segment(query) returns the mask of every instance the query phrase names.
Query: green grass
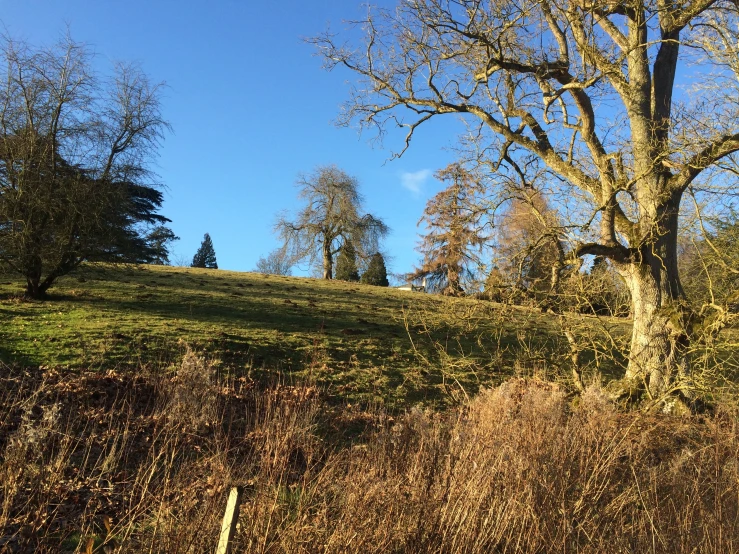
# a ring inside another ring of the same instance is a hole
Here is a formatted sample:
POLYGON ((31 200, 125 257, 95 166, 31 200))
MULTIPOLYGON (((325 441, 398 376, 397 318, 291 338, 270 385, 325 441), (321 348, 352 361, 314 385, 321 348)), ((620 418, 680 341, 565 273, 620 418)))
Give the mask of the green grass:
MULTIPOLYGON (((557 369, 555 353, 563 350, 557 317, 535 311, 468 299, 452 299, 352 283, 223 271, 153 266, 113 267, 89 266, 58 281, 45 302, 21 300, 22 283, 7 276, 0 281, 0 360, 8 364, 103 370, 114 368, 164 367, 180 359, 185 344, 220 361, 222 372, 258 379, 279 375, 281 379, 314 378, 332 397, 397 405, 418 402, 445 404, 475 392, 482 384, 493 384, 514 373, 557 369)), ((610 323, 622 335, 627 324, 615 320, 610 323)))

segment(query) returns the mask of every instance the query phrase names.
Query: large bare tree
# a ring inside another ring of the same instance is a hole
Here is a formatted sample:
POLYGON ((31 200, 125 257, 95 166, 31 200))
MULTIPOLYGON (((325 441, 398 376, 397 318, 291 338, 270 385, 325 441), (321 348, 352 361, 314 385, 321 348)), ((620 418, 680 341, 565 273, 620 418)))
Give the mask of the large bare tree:
POLYGON ((533 155, 572 190, 571 199, 589 203, 590 211, 580 222, 583 240, 576 247, 577 256, 596 255, 610 258, 627 283, 632 297, 633 327, 626 383, 645 384, 651 395, 661 397, 689 380, 688 348, 695 316, 685 304, 677 266, 678 215, 684 195, 701 185, 703 193, 730 194, 737 191, 734 181, 717 191, 707 191, 708 176, 715 176, 739 148, 738 40, 739 8, 732 0, 636 0, 614 1, 568 0, 403 0, 395 10, 372 10, 362 25, 367 40, 357 49, 327 34, 315 39, 329 67, 344 66, 360 77, 345 110, 345 119, 384 130, 397 124, 407 129, 406 147, 418 127, 439 116, 456 113, 475 126, 492 158, 502 161, 524 154, 533 155))
POLYGON ((145 234, 146 228, 170 221, 157 213, 163 199, 147 167, 168 127, 160 112, 160 85, 154 84, 135 66, 119 64, 107 78, 94 73, 89 49, 67 38, 49 47, 33 47, 20 41, 4 40, 0 48, 0 180, 0 262, 25 277, 28 297, 41 298, 58 277, 72 270, 85 260, 147 261, 156 256, 156 248, 149 244, 145 234))
POLYGON ((312 173, 300 176, 296 184, 299 189, 299 196, 305 205, 292 220, 285 214, 279 216, 275 229, 283 242, 283 249, 288 253, 291 265, 305 259, 312 264, 320 260, 324 279, 333 279, 334 258, 344 244, 349 240, 360 258, 367 260, 379 249, 379 242, 388 232, 388 228, 381 219, 371 214, 362 214, 362 197, 357 179, 349 175, 335 165, 317 167, 312 173))

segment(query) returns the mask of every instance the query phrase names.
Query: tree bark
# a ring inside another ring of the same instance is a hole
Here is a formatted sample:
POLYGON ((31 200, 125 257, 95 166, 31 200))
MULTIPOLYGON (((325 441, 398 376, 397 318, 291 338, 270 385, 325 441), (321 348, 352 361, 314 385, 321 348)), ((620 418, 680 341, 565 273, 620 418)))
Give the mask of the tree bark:
POLYGON ((676 194, 656 211, 658 224, 653 226, 652 240, 647 240, 639 247, 637 255, 628 263, 622 264, 619 269, 626 282, 631 294, 633 326, 629 359, 625 379, 630 386, 644 385, 653 399, 663 399, 669 393, 680 392, 689 398, 690 362, 688 352, 690 341, 690 322, 693 316, 686 304, 677 266, 677 210, 680 196, 676 194))
POLYGON ((329 280, 333 278, 333 262, 331 250, 331 241, 324 240, 322 247, 323 261, 323 279, 329 280))

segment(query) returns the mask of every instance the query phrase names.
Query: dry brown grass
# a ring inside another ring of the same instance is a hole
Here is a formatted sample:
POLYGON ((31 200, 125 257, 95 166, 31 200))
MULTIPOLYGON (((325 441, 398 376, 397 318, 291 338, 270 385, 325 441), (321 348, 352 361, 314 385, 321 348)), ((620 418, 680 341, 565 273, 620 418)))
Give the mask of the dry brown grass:
POLYGON ((325 407, 315 387, 278 385, 259 391, 246 381, 216 382, 212 367, 190 352, 175 374, 9 374, 0 387, 1 552, 87 551, 150 552, 213 552, 228 489, 234 483, 246 487, 234 552, 378 552, 702 552, 739 552, 739 434, 736 415, 719 411, 709 417, 677 417, 617 411, 597 387, 588 388, 576 404, 556 385, 535 380, 513 380, 479 395, 464 408, 442 413, 413 409, 396 418, 380 413, 334 413, 325 407), (351 445, 335 427, 364 417, 365 434, 351 445))

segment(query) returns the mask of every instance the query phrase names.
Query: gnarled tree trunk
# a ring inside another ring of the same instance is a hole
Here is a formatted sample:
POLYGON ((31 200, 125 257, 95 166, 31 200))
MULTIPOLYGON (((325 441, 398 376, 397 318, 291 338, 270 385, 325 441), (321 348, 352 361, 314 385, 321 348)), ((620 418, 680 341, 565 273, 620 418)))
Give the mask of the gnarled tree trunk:
POLYGON ((654 212, 654 222, 644 221, 652 227, 647 236, 654 237, 644 241, 635 252, 631 261, 619 266, 619 271, 624 278, 631 294, 633 325, 629 358, 625 380, 632 385, 644 384, 652 398, 657 399, 674 392, 680 392, 685 396, 690 396, 689 388, 690 362, 688 354, 690 321, 693 316, 686 304, 678 272, 677 257, 678 212, 680 195, 676 192, 654 212))

